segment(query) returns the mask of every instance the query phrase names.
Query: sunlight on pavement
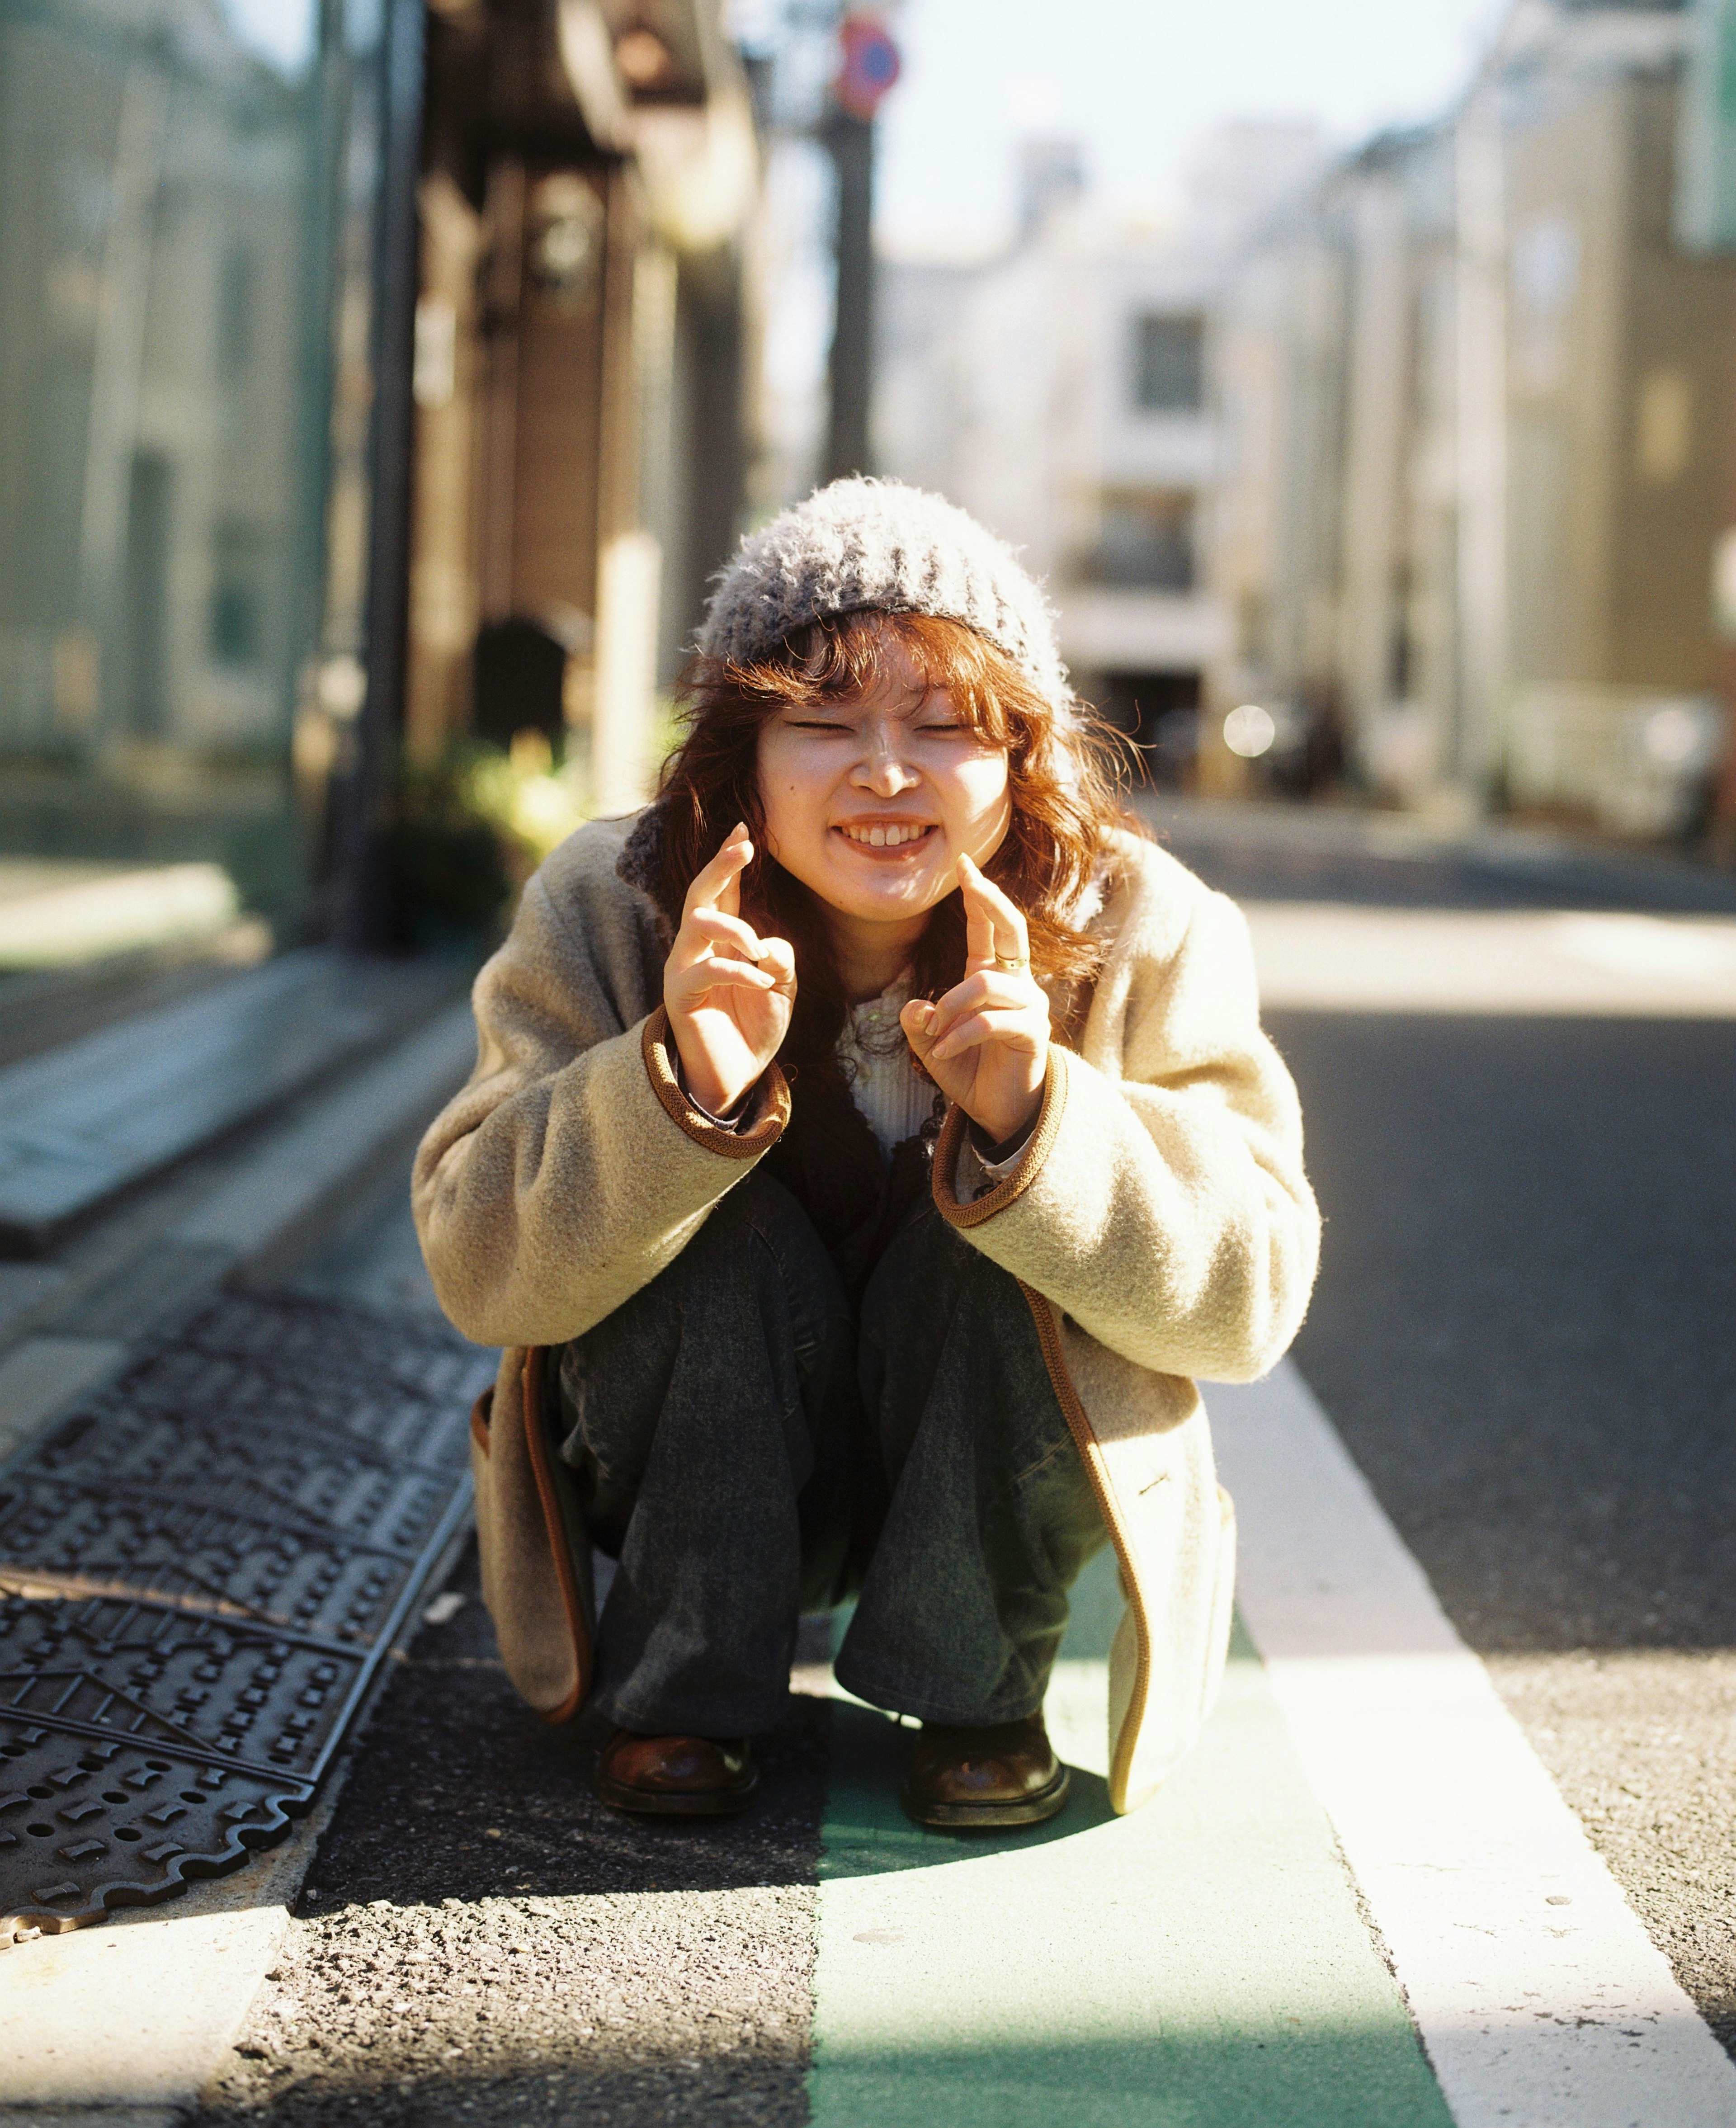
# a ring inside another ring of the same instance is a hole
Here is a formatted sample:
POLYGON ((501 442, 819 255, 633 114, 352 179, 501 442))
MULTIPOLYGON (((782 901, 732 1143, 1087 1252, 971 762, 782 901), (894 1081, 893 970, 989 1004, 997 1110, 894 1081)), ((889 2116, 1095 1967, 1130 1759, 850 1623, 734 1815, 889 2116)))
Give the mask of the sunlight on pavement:
POLYGON ((286 1912, 251 1871, 218 1888, 216 1910, 139 1917, 43 1939, 9 1954, 0 1999, 0 2059, 5 2067, 5 2105, 40 2108, 140 2107, 190 2103, 224 2058, 287 1924, 286 1912))
POLYGON ((236 887, 226 871, 215 863, 187 863, 140 870, 31 862, 0 864, 0 970, 50 967, 91 960, 102 955, 212 936, 225 930, 240 913, 236 887))
POLYGON ((1254 939, 1262 1001, 1268 1007, 1329 1010, 1701 1018, 1736 1018, 1736 919, 1564 911, 1449 910, 1368 907, 1345 903, 1243 903, 1254 939))
POLYGON ((1239 1626, 1219 1706, 1196 1752, 1144 1811, 1113 1819, 1103 1783, 1106 1651, 1120 1603, 1112 1560, 1102 1554, 1081 1579, 1046 1712, 1075 1783, 1067 1810, 1038 1832, 953 1838, 911 1826, 894 1799, 908 1733, 858 1703, 837 1708, 820 1879, 811 2097, 815 2128, 927 2128, 937 2118, 993 2119, 999 2128, 1047 2128, 1059 2105, 1079 2128, 1243 2128, 1254 2121, 1348 2128, 1497 2128, 1504 2121, 1623 2128, 1636 2119, 1708 2128, 1732 2118, 1733 2071, 1430 1589, 1293 1364, 1259 1385, 1207 1391, 1223 1474, 1241 1503, 1246 1632, 1239 1626))

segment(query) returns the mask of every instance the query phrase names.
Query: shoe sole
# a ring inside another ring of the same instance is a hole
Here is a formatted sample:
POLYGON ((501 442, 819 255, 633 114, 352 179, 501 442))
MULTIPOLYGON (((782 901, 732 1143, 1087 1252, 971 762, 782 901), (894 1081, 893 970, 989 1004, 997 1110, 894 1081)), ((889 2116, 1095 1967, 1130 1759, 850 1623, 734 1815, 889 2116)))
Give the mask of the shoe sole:
POLYGON ((899 1798, 907 1814, 918 1825, 931 1829, 951 1830, 992 1829, 1022 1826, 1045 1822, 1060 1812, 1068 1799, 1070 1788, 1070 1770, 1063 1765, 1055 1777, 1044 1789, 1014 1802, 992 1803, 917 1803, 906 1786, 899 1798))
POLYGON ((598 1769, 592 1783, 595 1794, 608 1805, 633 1815, 694 1818, 725 1817, 740 1814, 755 1801, 760 1785, 757 1769, 753 1781, 743 1789, 704 1792, 646 1791, 615 1780, 598 1769))

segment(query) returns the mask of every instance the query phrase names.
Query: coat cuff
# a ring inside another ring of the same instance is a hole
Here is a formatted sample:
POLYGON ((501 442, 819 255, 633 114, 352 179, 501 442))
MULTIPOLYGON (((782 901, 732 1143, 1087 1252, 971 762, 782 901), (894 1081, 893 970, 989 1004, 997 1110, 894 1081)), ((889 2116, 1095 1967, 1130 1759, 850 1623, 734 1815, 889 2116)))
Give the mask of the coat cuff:
POLYGON ((646 1021, 641 1049, 652 1086, 662 1108, 690 1139, 709 1150, 736 1160, 754 1160, 776 1143, 787 1125, 791 1110, 788 1082, 777 1063, 769 1066, 749 1099, 747 1108, 738 1123, 731 1128, 719 1124, 691 1101, 676 1077, 666 1009, 660 1004, 646 1021))
POLYGON ((1041 1107, 1023 1152, 1013 1171, 975 1201, 961 1201, 957 1194, 956 1168, 969 1119, 956 1103, 949 1104, 937 1143, 932 1169, 932 1192, 937 1208, 949 1223, 958 1228, 976 1228, 1015 1201, 1032 1183, 1047 1157, 1060 1130, 1066 1100, 1067 1069, 1065 1052, 1051 1046, 1041 1107))

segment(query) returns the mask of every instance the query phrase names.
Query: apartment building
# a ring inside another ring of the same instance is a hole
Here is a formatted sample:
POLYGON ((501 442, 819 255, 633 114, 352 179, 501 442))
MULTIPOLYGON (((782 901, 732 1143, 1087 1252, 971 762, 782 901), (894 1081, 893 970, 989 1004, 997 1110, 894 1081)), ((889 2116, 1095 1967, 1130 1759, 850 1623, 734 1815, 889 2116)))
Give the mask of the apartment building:
MULTIPOLYGON (((1292 735, 1330 732, 1372 789, 1400 802, 1474 810, 1497 801, 1565 812, 1639 835, 1689 831, 1705 805, 1724 725, 1713 566, 1733 506, 1736 268, 1727 252, 1682 240, 1683 132, 1700 50, 1692 9, 1525 0, 1511 11, 1460 107, 1438 125, 1380 139, 1335 165, 1259 232, 1226 278, 1217 315, 1217 402, 1226 440, 1208 577, 1232 615, 1231 648, 1208 680, 1214 708, 1267 702, 1292 735)), ((1241 772, 1219 753, 1214 772, 1231 785, 1241 772)))
POLYGON ((1235 234, 1319 154, 1310 128, 1239 126, 1204 145, 1191 171, 1193 203, 1178 229, 1146 231, 1108 222, 1089 211, 1077 151, 1064 142, 1032 142, 1025 149, 1019 235, 1003 254, 978 264, 888 264, 883 268, 876 441, 882 469, 951 496, 1020 549, 1046 583, 1058 610, 1062 649, 1079 689, 1143 746, 1160 777, 1191 775, 1203 675, 1229 653, 1231 615, 1204 568, 1209 506, 1221 449, 1211 392, 1214 311, 1235 234))

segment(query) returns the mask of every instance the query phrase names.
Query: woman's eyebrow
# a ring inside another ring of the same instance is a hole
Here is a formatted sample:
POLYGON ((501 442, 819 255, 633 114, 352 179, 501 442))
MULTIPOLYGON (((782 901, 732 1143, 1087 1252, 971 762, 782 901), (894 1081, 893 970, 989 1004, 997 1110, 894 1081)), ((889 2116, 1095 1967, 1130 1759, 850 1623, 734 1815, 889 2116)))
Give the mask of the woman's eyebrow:
MULTIPOLYGON (((940 689, 933 689, 921 696, 908 697, 890 709, 890 714, 900 722, 912 723, 921 718, 942 720, 964 729, 965 721, 940 689)), ((848 702, 833 701, 807 705, 791 704, 785 713, 794 720, 804 722, 849 722, 875 712, 875 704, 867 701, 848 702)))

